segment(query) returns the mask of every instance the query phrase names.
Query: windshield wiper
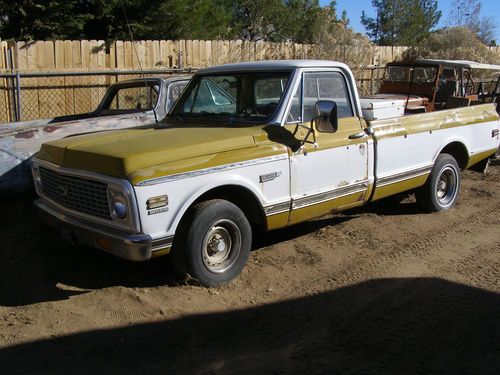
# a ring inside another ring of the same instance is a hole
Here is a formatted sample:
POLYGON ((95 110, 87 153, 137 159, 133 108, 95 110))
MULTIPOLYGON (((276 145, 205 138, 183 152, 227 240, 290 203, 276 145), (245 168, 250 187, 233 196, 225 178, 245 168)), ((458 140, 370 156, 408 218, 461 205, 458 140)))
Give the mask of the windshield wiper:
POLYGON ((193 113, 193 115, 199 114, 199 115, 215 117, 225 117, 233 115, 233 113, 225 112, 212 112, 202 111, 198 113, 193 113))

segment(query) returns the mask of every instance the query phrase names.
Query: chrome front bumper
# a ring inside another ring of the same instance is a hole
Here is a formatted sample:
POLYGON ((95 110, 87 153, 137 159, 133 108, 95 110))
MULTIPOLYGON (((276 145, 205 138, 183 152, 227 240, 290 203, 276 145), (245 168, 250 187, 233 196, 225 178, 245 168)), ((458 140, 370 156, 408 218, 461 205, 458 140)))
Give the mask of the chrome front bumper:
POLYGON ((99 249, 121 258, 134 261, 145 261, 151 258, 152 254, 153 243, 152 239, 149 235, 141 234, 132 234, 125 232, 95 225, 67 215, 52 208, 40 199, 37 199, 34 203, 45 222, 59 230, 63 238, 74 244, 89 246, 99 249))

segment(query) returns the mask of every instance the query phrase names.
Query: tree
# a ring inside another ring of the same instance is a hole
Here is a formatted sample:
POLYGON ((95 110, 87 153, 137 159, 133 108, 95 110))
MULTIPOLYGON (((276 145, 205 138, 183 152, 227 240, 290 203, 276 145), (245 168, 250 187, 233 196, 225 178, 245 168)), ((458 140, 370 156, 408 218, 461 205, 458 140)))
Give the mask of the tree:
POLYGON ((343 13, 340 19, 337 16, 336 5, 334 1, 329 7, 323 8, 317 21, 320 26, 315 37, 315 46, 312 57, 322 59, 343 61, 354 69, 361 69, 372 63, 371 58, 371 54, 367 53, 372 44, 364 34, 356 33, 352 28, 348 27, 347 15, 343 13))
POLYGON ((430 31, 438 22, 441 16, 441 12, 437 8, 437 0, 372 0, 372 4, 375 8, 377 14, 375 18, 368 17, 364 11, 362 13, 361 21, 371 39, 380 45, 406 45, 413 46, 418 44, 422 40, 429 35, 430 31))
POLYGON ((484 44, 491 45, 491 41, 495 42, 496 20, 492 17, 484 17, 480 22, 479 26, 478 37, 484 44))
POLYGON ((453 0, 450 7, 450 11, 447 22, 448 27, 467 27, 476 32, 478 31, 480 23, 479 17, 481 8, 481 4, 479 0, 453 0))
MULTIPOLYGON (((465 27, 452 27, 439 30, 433 33, 418 46, 418 55, 425 58, 456 59, 464 59, 481 62, 490 63, 498 63, 500 59, 496 54, 491 51, 477 38, 475 34, 471 33, 469 28, 465 27)), ((408 58, 413 52, 414 55, 417 51, 412 51, 407 54, 408 58)))
POLYGON ((87 2, 78 0, 0 0, 0 18, 2 21, 0 24, 0 37, 7 38, 13 38, 27 40, 33 39, 60 38, 79 38, 83 30, 85 23, 93 16, 87 2))
MULTIPOLYGON (((115 39, 130 40, 131 38, 128 23, 135 39, 140 39, 144 37, 158 32, 155 24, 151 22, 151 18, 160 7, 162 0, 89 0, 88 2, 92 10, 93 17, 87 21, 84 27, 84 38, 89 39, 100 39, 111 40, 115 39), (155 9, 155 13, 150 12, 155 9)), ((172 21, 164 14, 164 23, 169 25, 172 21)))
MULTIPOLYGON (((237 38, 255 41, 262 40, 278 42, 289 41, 300 43, 314 43, 322 26, 321 17, 324 12, 333 12, 336 21, 335 0, 326 8, 320 7, 318 0, 117 0, 0 0, 0 38, 13 38, 18 40, 43 39, 80 39, 131 40, 130 29, 134 39, 222 39, 237 38)), ((344 13, 343 22, 347 24, 347 17, 344 13)))
POLYGON ((496 44, 494 40, 495 35, 496 23, 494 17, 486 17, 480 18, 481 6, 480 0, 453 0, 450 13, 447 22, 448 27, 465 27, 474 33, 480 41, 487 45, 496 44))
POLYGON ((298 43, 307 42, 312 42, 319 26, 318 18, 322 9, 319 5, 319 0, 235 0, 233 3, 233 28, 236 36, 242 39, 256 41, 261 40, 276 41, 293 41, 298 43))

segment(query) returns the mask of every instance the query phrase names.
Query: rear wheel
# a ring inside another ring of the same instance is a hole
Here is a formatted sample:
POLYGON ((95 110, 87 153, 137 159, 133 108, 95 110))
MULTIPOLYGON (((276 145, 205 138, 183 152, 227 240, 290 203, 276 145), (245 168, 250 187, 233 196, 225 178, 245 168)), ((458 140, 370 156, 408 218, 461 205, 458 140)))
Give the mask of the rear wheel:
POLYGON ((460 172, 459 167, 455 159, 450 154, 440 154, 436 160, 427 183, 417 191, 416 196, 418 204, 424 209, 431 212, 443 211, 452 208, 456 202, 458 196, 460 185, 460 172))
POLYGON ((252 234, 251 227, 243 212, 234 204, 225 200, 215 199, 198 204, 193 209, 189 219, 181 233, 182 238, 176 242, 173 257, 174 266, 179 271, 205 286, 211 287, 230 281, 240 274, 250 254, 252 234))

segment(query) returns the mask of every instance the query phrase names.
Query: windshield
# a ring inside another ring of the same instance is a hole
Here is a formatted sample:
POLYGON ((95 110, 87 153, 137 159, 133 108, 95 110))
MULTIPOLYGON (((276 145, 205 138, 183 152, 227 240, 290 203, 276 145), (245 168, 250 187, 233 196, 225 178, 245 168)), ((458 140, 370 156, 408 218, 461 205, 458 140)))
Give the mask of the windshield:
POLYGON ((386 73, 386 80, 394 82, 410 82, 413 78, 413 83, 431 83, 435 82, 437 71, 437 67, 427 66, 388 66, 386 73))
POLYGON ((242 73, 234 73, 198 76, 194 78, 180 98, 173 111, 173 115, 180 118, 215 119, 219 121, 236 122, 250 122, 261 123, 270 120, 277 110, 292 72, 264 72, 254 73, 244 72, 242 73))

